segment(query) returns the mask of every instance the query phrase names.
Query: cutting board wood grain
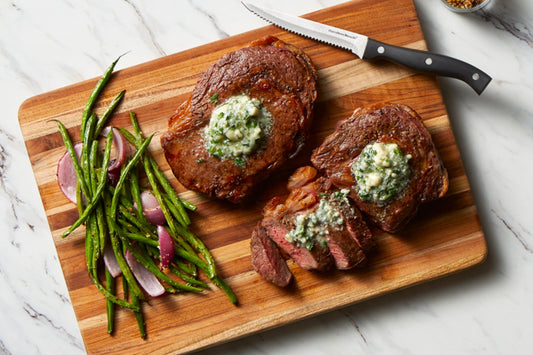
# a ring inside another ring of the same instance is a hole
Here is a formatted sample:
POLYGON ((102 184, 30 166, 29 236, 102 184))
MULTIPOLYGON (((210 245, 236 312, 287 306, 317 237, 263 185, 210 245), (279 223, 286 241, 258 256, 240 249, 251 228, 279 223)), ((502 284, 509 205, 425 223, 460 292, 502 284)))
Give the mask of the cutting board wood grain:
MULTIPOLYGON (((140 339, 134 315, 126 310, 117 311, 116 333, 110 337, 106 332, 105 300, 92 284, 87 274, 84 261, 83 227, 64 240, 59 235, 77 218, 77 209, 61 194, 56 181, 56 165, 65 150, 53 119, 59 119, 66 125, 75 140, 79 139, 80 114, 97 78, 30 98, 20 107, 19 120, 46 214, 87 351, 91 353, 171 353, 193 351, 334 309, 452 273, 479 263, 486 257, 486 246, 476 209, 436 79, 387 62, 363 62, 350 53, 289 33, 271 26, 261 28, 116 72, 97 103, 96 111, 100 114, 117 92, 126 89, 126 95, 111 123, 131 129, 128 112, 134 110, 145 133, 158 132, 150 147, 160 166, 182 197, 196 204, 199 208, 192 216, 194 232, 203 239, 214 255, 220 272, 234 290, 239 300, 239 306, 232 305, 221 291, 215 288, 204 295, 167 295, 149 301, 143 308, 148 336, 146 340, 140 339), (351 115, 355 107, 384 101, 409 105, 419 113, 432 136, 450 177, 450 190, 444 198, 421 206, 419 213, 405 229, 394 235, 374 230, 377 247, 366 269, 322 274, 305 271, 289 261, 296 282, 290 288, 280 289, 261 279, 253 270, 250 262, 249 239, 251 230, 260 219, 262 208, 267 200, 276 195, 286 195, 286 179, 295 168, 309 163, 310 152, 333 130, 337 121, 351 115), (304 151, 267 181, 251 203, 243 207, 210 200, 181 186, 172 175, 162 153, 158 137, 166 130, 167 120, 178 106, 190 95, 199 74, 224 54, 265 35, 273 35, 304 50, 311 58, 319 72, 319 97, 310 139, 304 151)), ((425 50, 426 45, 412 0, 356 0, 308 14, 307 18, 361 33, 392 44, 425 50)))

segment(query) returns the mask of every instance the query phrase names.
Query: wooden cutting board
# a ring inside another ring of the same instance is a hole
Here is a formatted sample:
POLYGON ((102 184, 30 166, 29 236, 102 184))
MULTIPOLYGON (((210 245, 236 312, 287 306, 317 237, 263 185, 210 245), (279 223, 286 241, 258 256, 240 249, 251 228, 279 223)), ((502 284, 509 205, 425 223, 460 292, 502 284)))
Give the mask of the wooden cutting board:
MULTIPOLYGON (((234 290, 240 302, 239 306, 232 305, 218 288, 203 295, 167 295, 150 301, 144 308, 148 339, 140 339, 133 313, 122 310, 118 312, 115 336, 106 334, 105 300, 90 281, 85 267, 82 229, 63 240, 59 234, 77 218, 77 210, 61 193, 56 184, 56 164, 65 150, 53 119, 61 120, 77 140, 82 109, 97 79, 93 79, 28 99, 20 108, 19 120, 40 193, 87 351, 91 353, 172 353, 196 350, 344 306, 458 271, 481 262, 486 256, 485 239, 436 79, 386 62, 365 62, 346 52, 269 26, 116 72, 99 102, 98 111, 102 111, 116 93, 126 88, 126 95, 112 124, 130 129, 128 110, 135 111, 145 133, 159 132, 150 147, 160 165, 182 196, 199 206, 193 217, 193 231, 202 238, 215 256, 219 270, 234 290), (309 163, 310 152, 332 131, 337 121, 350 115, 356 107, 383 101, 409 105, 421 115, 433 138, 450 177, 449 193, 440 200, 422 206, 416 218, 401 232, 394 235, 376 231, 377 250, 366 269, 322 274, 305 271, 290 263, 296 282, 292 287, 281 289, 266 282, 253 271, 249 258, 249 238, 251 230, 260 218, 265 201, 277 194, 285 194, 286 179, 295 168, 309 163), (225 53, 247 45, 251 41, 268 34, 273 35, 304 50, 318 68, 320 91, 311 138, 305 150, 267 182, 251 204, 244 207, 209 200, 182 187, 172 176, 162 154, 158 138, 166 129, 167 119, 191 92, 198 75, 225 53)), ((307 18, 361 33, 392 44, 422 49, 426 46, 412 0, 355 0, 310 14, 307 18)))

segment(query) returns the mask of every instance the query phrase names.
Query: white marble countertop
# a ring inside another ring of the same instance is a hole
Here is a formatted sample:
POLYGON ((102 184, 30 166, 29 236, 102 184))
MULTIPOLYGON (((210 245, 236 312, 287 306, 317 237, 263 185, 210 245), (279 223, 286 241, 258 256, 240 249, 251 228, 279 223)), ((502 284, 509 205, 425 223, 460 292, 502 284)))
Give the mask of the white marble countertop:
MULTIPOLYGON (((488 259, 481 265, 455 275, 206 350, 206 353, 274 354, 291 353, 329 354, 531 354, 533 347, 533 217, 531 207, 533 172, 533 2, 521 0, 494 0, 487 9, 475 14, 463 15, 450 12, 436 0, 414 0, 430 50, 460 58, 478 66, 493 76, 494 80, 480 97, 462 82, 452 79, 439 80, 455 134, 472 187, 488 245, 488 259)), ((119 65, 124 68, 265 25, 261 20, 248 13, 238 1, 196 0, 181 1, 115 0, 110 1, 70 0, 11 0, 0 2, 0 93, 3 115, 0 128, 0 354, 77 354, 85 352, 18 124, 17 113, 20 104, 29 97, 100 75, 115 56, 129 51, 119 65)), ((262 0, 264 4, 298 15, 343 2, 339 0, 262 0)))

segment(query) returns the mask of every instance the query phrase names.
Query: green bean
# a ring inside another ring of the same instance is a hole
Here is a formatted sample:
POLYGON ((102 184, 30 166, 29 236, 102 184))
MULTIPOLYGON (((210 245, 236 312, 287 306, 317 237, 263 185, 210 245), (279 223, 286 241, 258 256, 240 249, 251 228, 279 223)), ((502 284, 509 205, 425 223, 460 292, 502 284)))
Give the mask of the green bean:
POLYGON ((111 102, 106 110, 98 120, 96 126, 94 134, 94 138, 98 137, 106 123, 109 118, 114 111, 116 107, 124 96, 125 92, 125 90, 124 90, 117 94, 111 102))
MULTIPOLYGON (((96 221, 96 226, 98 231, 98 235, 95 241, 95 256, 97 260, 102 254, 105 246, 106 232, 105 220, 102 202, 100 201, 97 202, 95 217, 96 221)), ((89 163, 87 167, 89 174, 91 191, 94 193, 97 189, 99 179, 98 174, 97 162, 98 158, 98 141, 93 140, 91 144, 89 156, 89 163)))
POLYGON ((122 279, 122 283, 124 298, 124 300, 127 300, 129 297, 129 289, 128 282, 124 276, 122 279))
MULTIPOLYGON (((106 244, 108 232, 105 215, 105 204, 102 198, 97 204, 96 209, 96 214, 99 232, 100 255, 102 255, 106 244)), ((106 192, 104 191, 101 193, 103 194, 106 192)))
POLYGON ((121 57, 120 55, 106 70, 103 75, 96 84, 86 104, 82 113, 81 124, 80 133, 81 131, 81 137, 85 136, 86 125, 89 114, 93 107, 96 100, 106 84, 109 80, 116 64, 121 57))
POLYGON ((185 208, 191 211, 196 211, 197 207, 197 206, 190 202, 184 199, 179 198, 180 202, 182 203, 185 208))
POLYGON ((140 145, 140 144, 134 136, 127 130, 121 127, 114 127, 119 130, 119 131, 127 141, 133 145, 137 150, 140 145))
MULTIPOLYGON (((86 238, 89 238, 91 241, 91 245, 93 249, 92 253, 93 257, 93 263, 95 266, 95 271, 96 269, 96 261, 99 259, 100 255, 99 234, 97 222, 95 214, 90 214, 87 219, 86 230, 86 238)), ((95 272, 96 275, 96 271, 93 272, 95 272)))
POLYGON ((141 145, 132 158, 126 165, 126 166, 122 171, 119 180, 116 185, 114 194, 112 200, 110 213, 113 218, 115 217, 119 200, 119 194, 125 181, 128 174, 132 167, 136 165, 139 160, 150 143, 153 136, 152 135, 144 141, 141 145))
POLYGON ((139 182, 138 173, 138 169, 137 169, 131 173, 130 178, 131 185, 130 186, 130 190, 132 195, 133 201, 137 204, 136 211, 136 215, 140 221, 144 223, 149 223, 146 218, 143 212, 143 207, 139 182))
POLYGON ((73 231, 83 223, 85 222, 88 217, 98 204, 98 201, 106 185, 106 181, 107 173, 109 167, 109 163, 112 141, 112 133, 111 130, 108 134, 107 139, 104 155, 104 165, 100 180, 94 195, 91 200, 87 205, 81 216, 72 224, 67 231, 63 232, 62 237, 63 238, 67 237, 73 231))
POLYGON ((190 253, 183 249, 178 247, 175 247, 175 254, 182 258, 183 259, 188 261, 199 267, 202 270, 208 274, 208 276, 214 277, 214 275, 210 273, 210 270, 206 262, 195 254, 190 253))
POLYGON ((85 243, 85 247, 86 263, 89 275, 91 275, 91 279, 92 279, 92 275, 95 268, 94 265, 93 260, 94 252, 92 238, 91 239, 90 235, 91 231, 90 228, 89 226, 86 230, 85 243))
POLYGON ((224 280, 217 275, 213 278, 211 278, 211 281, 222 290, 233 304, 237 304, 238 302, 236 296, 233 292, 231 288, 226 284, 224 280))
MULTIPOLYGON (((96 121, 96 115, 92 114, 87 121, 87 125, 86 129, 85 134, 82 138, 81 166, 83 170, 86 182, 90 180, 89 161, 89 157, 91 146, 93 140, 92 136, 94 132, 96 121)), ((91 188, 91 184, 88 183, 89 192, 92 193, 91 188)), ((88 200, 91 199, 91 195, 86 196, 88 200)))
POLYGON ((164 196, 162 193, 162 198, 174 218, 183 226, 185 226, 186 221, 184 220, 183 219, 182 215, 175 204, 173 204, 170 198, 165 194, 164 196))
POLYGON ((190 220, 186 212, 183 208, 183 200, 179 198, 175 191, 159 168, 157 164, 153 158, 150 158, 150 164, 152 168, 152 171, 156 177, 159 183, 163 188, 166 193, 169 197, 173 204, 177 207, 181 217, 183 227, 190 225, 190 220))
MULTIPOLYGON (((115 310, 113 302, 110 299, 106 298, 106 304, 107 326, 107 333, 112 334, 114 326, 114 316, 115 310)), ((114 293, 115 281, 108 269, 104 267, 105 271, 106 283, 106 288, 109 293, 114 293)), ((134 305, 136 303, 132 302, 134 305)))
POLYGON ((85 208, 83 201, 83 194, 81 188, 81 184, 77 182, 76 187, 76 202, 78 211, 78 215, 82 215, 85 208))
POLYGON ((179 269, 176 267, 170 264, 169 268, 172 272, 185 281, 191 284, 207 289, 209 289, 209 286, 205 283, 190 276, 183 272, 179 269))
POLYGON ((197 266, 189 262, 189 264, 186 263, 181 260, 176 260, 176 266, 180 269, 182 270, 186 273, 194 277, 197 277, 198 275, 197 266))
POLYGON ((133 294, 131 298, 133 304, 139 306, 139 311, 134 312, 137 322, 141 338, 146 338, 146 333, 144 321, 144 318, 142 314, 141 305, 138 297, 134 295, 133 294))
POLYGON ((131 122, 133 127, 134 132, 137 139, 137 140, 141 141, 143 139, 143 135, 139 124, 135 113, 132 111, 129 112, 131 122))
POLYGON ((144 235, 136 233, 128 232, 121 233, 130 239, 155 247, 159 247, 159 242, 155 240, 148 238, 144 235))
POLYGON ((108 230, 107 232, 107 227, 105 219, 105 208, 103 202, 104 201, 99 201, 99 202, 96 208, 97 222, 98 223, 99 235, 100 255, 103 255, 103 252, 106 244, 107 236, 108 230))
POLYGON ((178 226, 178 233, 186 239, 188 243, 189 243, 200 252, 205 259, 209 268, 210 272, 208 275, 210 278, 216 275, 215 264, 214 260, 211 254, 203 242, 198 238, 189 230, 185 228, 178 226))

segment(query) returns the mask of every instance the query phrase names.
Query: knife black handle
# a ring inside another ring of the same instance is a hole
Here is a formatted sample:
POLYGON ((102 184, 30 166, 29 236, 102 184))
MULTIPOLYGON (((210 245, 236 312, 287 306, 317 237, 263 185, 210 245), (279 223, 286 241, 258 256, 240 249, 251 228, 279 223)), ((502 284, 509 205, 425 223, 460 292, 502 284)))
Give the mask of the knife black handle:
POLYGON ((456 78, 465 82, 469 85, 480 95, 492 79, 492 78, 484 72, 477 68, 463 61, 450 57, 424 51, 395 46, 377 41, 369 38, 364 54, 363 59, 369 59, 380 58, 387 59, 419 71, 434 73, 438 75, 456 78))

